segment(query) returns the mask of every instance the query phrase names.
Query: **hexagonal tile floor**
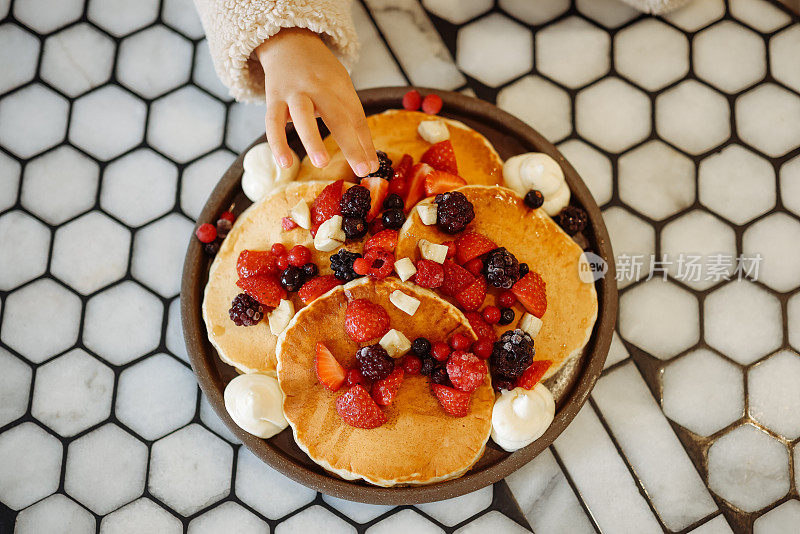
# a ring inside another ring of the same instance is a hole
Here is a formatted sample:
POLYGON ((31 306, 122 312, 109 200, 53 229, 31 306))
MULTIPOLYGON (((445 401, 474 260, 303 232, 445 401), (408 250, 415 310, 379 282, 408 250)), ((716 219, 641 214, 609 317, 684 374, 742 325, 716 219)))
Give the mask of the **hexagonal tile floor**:
POLYGON ((358 0, 352 12, 362 44, 362 61, 350 72, 357 88, 409 84, 463 91, 496 103, 543 133, 578 170, 602 209, 617 256, 620 316, 606 367, 588 403, 550 449, 499 484, 455 499, 416 506, 371 506, 324 496, 283 477, 257 459, 226 429, 200 393, 189 368, 180 326, 178 290, 183 251, 206 198, 223 170, 262 130, 264 106, 234 103, 215 75, 198 17, 190 0, 0 0, 0 315, 0 532, 34 532, 160 532, 477 532, 794 532, 800 516, 800 151, 800 18, 770 0, 696 0, 663 17, 644 16, 618 0, 358 0))

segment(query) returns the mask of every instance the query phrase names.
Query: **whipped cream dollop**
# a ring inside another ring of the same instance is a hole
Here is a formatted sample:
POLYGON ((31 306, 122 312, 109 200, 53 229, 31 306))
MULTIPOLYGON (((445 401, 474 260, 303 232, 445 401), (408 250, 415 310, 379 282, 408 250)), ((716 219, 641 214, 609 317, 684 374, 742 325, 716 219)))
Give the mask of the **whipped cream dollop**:
POLYGON ((237 376, 230 381, 224 390, 224 401, 226 409, 236 424, 246 431, 258 437, 265 438, 271 437, 283 430, 288 424, 283 413, 284 396, 275 377, 267 374, 257 373, 249 373, 237 376))
POLYGON ((537 383, 531 391, 518 387, 510 391, 504 390, 496 401, 493 408, 491 438, 501 447, 508 452, 512 452, 524 447, 536 440, 544 433, 554 419, 555 405, 553 397, 549 390, 541 383, 537 383))
POLYGON ((290 168, 284 168, 277 164, 270 146, 265 142, 254 146, 246 153, 243 162, 242 188, 247 197, 255 203, 278 186, 294 180, 299 170, 299 160, 296 154, 292 151, 293 162, 290 168))
POLYGON ((523 198, 528 191, 534 189, 540 191, 545 199, 542 207, 549 216, 556 216, 570 201, 570 192, 563 171, 556 161, 545 153, 527 153, 511 157, 503 165, 503 176, 507 187, 515 191, 523 198))

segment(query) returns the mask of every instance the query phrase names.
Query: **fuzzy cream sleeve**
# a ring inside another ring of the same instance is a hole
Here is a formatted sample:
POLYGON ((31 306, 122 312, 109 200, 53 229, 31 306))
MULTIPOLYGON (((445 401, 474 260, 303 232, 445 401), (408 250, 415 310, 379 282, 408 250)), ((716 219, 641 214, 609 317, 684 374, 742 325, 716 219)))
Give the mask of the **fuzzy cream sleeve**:
POLYGON ((323 39, 345 65, 351 64, 357 58, 358 42, 350 14, 350 0, 194 0, 208 40, 209 48, 217 74, 235 99, 244 101, 264 99, 264 74, 260 64, 253 54, 254 49, 282 28, 289 27, 307 28, 321 35, 323 39))
POLYGON ((655 14, 663 14, 678 8, 692 0, 624 0, 624 1, 637 9, 646 13, 655 14))

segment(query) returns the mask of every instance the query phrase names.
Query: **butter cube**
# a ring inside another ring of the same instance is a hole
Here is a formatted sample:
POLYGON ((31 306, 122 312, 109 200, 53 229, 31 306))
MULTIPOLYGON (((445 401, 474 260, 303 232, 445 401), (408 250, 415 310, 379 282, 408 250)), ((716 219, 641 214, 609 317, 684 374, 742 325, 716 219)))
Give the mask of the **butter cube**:
POLYGON ((405 335, 395 329, 391 329, 382 337, 379 343, 387 352, 391 358, 398 358, 406 354, 411 349, 411 343, 405 335))
POLYGON ((437 220, 437 207, 435 204, 426 203, 417 205, 416 209, 421 220, 423 224, 428 225, 432 225, 436 224, 437 220))
POLYGON ((442 264, 445 260, 449 249, 446 245, 443 245, 432 243, 424 239, 421 239, 418 244, 420 252, 423 258, 442 264))
POLYGON ((450 136, 447 126, 444 121, 438 120, 428 120, 419 122, 418 131, 419 135, 427 142, 432 144, 447 140, 450 136))
POLYGON ((307 202, 300 200, 294 207, 290 209, 288 215, 299 226, 307 230, 311 227, 310 209, 307 202))
POLYGON ((420 304, 419 300, 406 294, 399 290, 394 290, 390 296, 390 301, 399 309, 411 316, 415 314, 420 304))
POLYGON ((339 215, 335 215, 330 218, 321 224, 314 238, 314 245, 317 250, 324 252, 329 252, 343 245, 346 239, 345 233, 342 228, 342 224, 343 218, 339 215))
POLYGON ((543 324, 542 320, 535 316, 529 313, 524 313, 519 322, 517 327, 528 333, 534 339, 539 332, 543 324))
POLYGON ((281 334, 293 317, 295 313, 294 305, 291 300, 283 299, 280 303, 272 312, 268 314, 268 321, 271 333, 276 336, 281 334))
POLYGON ((407 257, 405 257, 395 262, 394 267, 395 270, 400 279, 405 282, 416 273, 416 269, 412 261, 407 257))

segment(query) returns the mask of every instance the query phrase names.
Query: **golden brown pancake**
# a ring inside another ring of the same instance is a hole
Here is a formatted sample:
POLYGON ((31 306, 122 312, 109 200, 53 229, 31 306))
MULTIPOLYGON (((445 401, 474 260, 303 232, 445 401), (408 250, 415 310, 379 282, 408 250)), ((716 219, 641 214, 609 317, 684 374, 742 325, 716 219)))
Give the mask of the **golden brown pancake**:
POLYGON ((293 430, 295 441, 316 463, 346 479, 361 478, 376 485, 425 484, 461 476, 482 456, 491 428, 491 415, 495 398, 488 373, 484 384, 472 394, 469 415, 459 418, 446 414, 430 390, 429 378, 419 375, 405 378, 393 403, 384 409, 388 421, 377 429, 362 429, 351 427, 342 420, 335 409, 335 401, 346 389, 331 393, 318 382, 314 366, 316 342, 323 342, 344 367, 351 368, 355 365, 355 352, 370 343, 354 343, 344 330, 345 309, 349 300, 363 298, 382 305, 390 316, 391 326, 411 339, 424 335, 433 341, 446 340, 456 331, 475 337, 464 316, 454 307, 427 290, 389 278, 379 281, 362 278, 345 285, 337 287, 299 312, 280 337, 278 344, 278 378, 285 396, 284 413, 293 430), (388 297, 396 288, 420 300, 421 306, 413 317, 392 305, 388 297))
MULTIPOLYGON (((255 250, 267 250, 275 243, 283 243, 288 249, 297 244, 305 245, 311 252, 311 261, 317 264, 321 275, 331 274, 329 258, 340 249, 329 252, 321 252, 314 249, 313 240, 308 230, 298 228, 288 231, 282 231, 281 220, 300 199, 310 202, 331 182, 305 182, 289 184, 277 190, 251 206, 239 216, 221 246, 211 267, 203 301, 203 314, 210 340, 217 350, 222 360, 244 372, 271 371, 276 369, 275 348, 278 337, 272 334, 266 319, 253 326, 235 326, 228 313, 233 298, 242 291, 236 284, 238 277, 236 265, 240 252, 246 249, 255 250)), ((363 246, 362 242, 349 241, 344 248, 360 252, 363 246)), ((304 305, 295 292, 289 295, 297 311, 304 305)))
MULTIPOLYGON (((403 154, 410 154, 416 163, 431 145, 422 139, 416 131, 420 121, 443 119, 449 126, 450 136, 457 162, 459 173, 469 184, 484 185, 502 184, 502 170, 503 162, 489 141, 480 133, 458 121, 415 111, 397 110, 390 110, 367 117, 375 148, 386 152, 395 165, 403 154)), ((327 136, 323 143, 331 155, 331 161, 324 169, 318 169, 313 166, 307 156, 302 159, 297 180, 328 180, 343 179, 354 182, 355 177, 338 146, 332 136, 327 136)))
MULTIPOLYGON (((580 281, 578 267, 583 251, 542 209, 530 210, 514 191, 501 187, 467 186, 459 189, 474 205, 475 217, 466 230, 481 233, 500 246, 506 247, 521 262, 527 263, 532 271, 538 272, 546 283, 547 305, 542 327, 535 339, 536 360, 552 360, 553 364, 544 377, 550 377, 569 359, 578 355, 589 339, 597 314, 598 305, 594 284, 580 281)), ((427 226, 422 223, 415 208, 402 228, 395 253, 397 258, 409 257, 416 261, 420 256, 417 242, 423 238, 435 243, 441 243, 458 238, 439 231, 435 225, 427 226)), ((484 306, 496 305, 500 290, 489 290, 484 306)), ((517 322, 526 310, 518 302, 514 307, 517 322)), ((515 325, 495 326, 498 335, 515 325)))

